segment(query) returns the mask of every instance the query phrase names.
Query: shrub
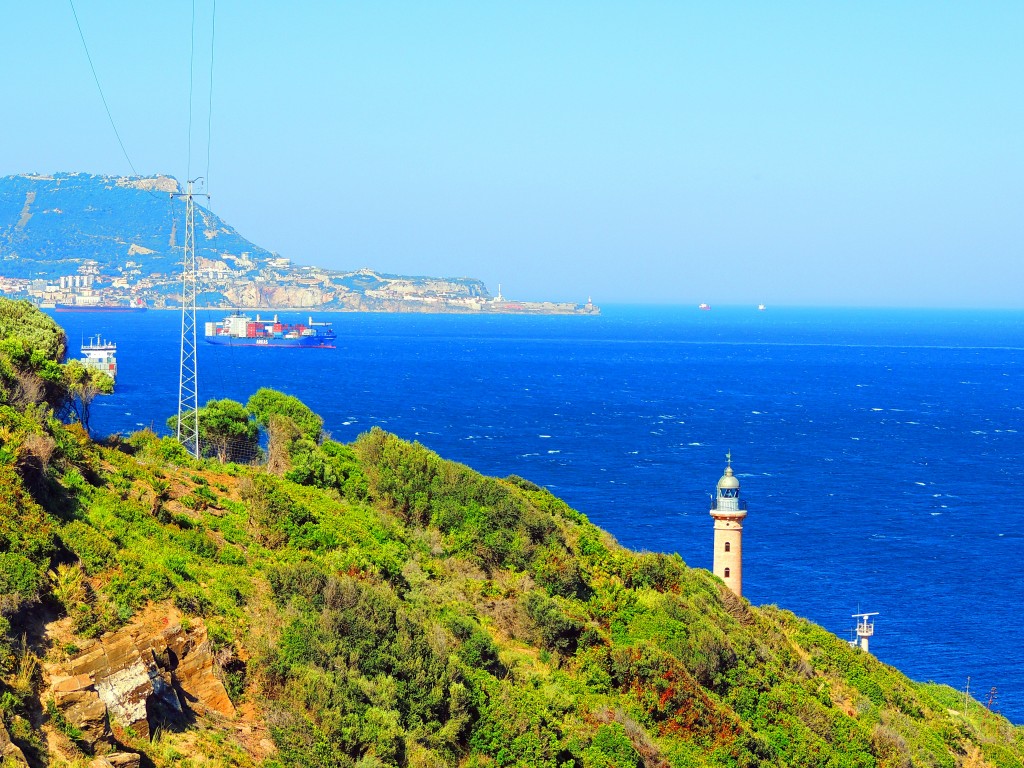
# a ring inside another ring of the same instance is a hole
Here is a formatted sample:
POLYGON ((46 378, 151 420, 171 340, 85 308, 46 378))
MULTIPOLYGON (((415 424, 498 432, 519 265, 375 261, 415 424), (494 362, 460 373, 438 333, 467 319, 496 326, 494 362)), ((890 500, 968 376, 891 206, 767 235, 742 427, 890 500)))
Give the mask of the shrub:
POLYGON ((200 616, 209 616, 212 605, 210 601, 199 587, 193 583, 187 583, 178 587, 173 598, 173 603, 182 613, 200 616))
POLYGON ((583 575, 577 557, 557 546, 547 546, 538 550, 531 569, 536 581, 547 589, 549 594, 588 600, 592 592, 583 575))
POLYGON ((61 533, 61 537, 65 544, 80 560, 88 575, 94 575, 111 565, 116 554, 116 547, 98 531, 83 521, 75 520, 64 526, 61 533))
POLYGON ((567 655, 575 653, 583 627, 582 623, 566 614, 557 601, 544 595, 537 591, 531 591, 526 597, 525 608, 529 617, 534 623, 541 642, 548 649, 567 655))
POLYGON ((644 762, 641 756, 633 746, 623 725, 617 722, 612 722, 600 726, 595 733, 590 745, 582 754, 586 768, 643 768, 644 762))
POLYGON ((328 576, 317 562, 306 560, 295 563, 274 565, 268 568, 266 575, 278 604, 285 605, 291 597, 299 595, 319 606, 323 605, 323 596, 328 584, 328 576))
POLYGON ((0 614, 14 612, 24 605, 38 600, 42 579, 42 574, 39 568, 23 555, 11 552, 0 553, 0 614))
POLYGON ((243 479, 240 485, 241 498, 248 510, 250 526, 258 539, 271 548, 280 546, 286 541, 290 533, 295 533, 297 528, 310 521, 310 513, 303 507, 295 503, 285 490, 280 480, 266 473, 254 473, 243 479))
MULTIPOLYGON (((222 462, 239 460, 246 461, 258 453, 258 427, 251 419, 251 414, 240 402, 225 398, 220 400, 211 400, 197 412, 200 445, 222 462)), ((174 415, 168 419, 167 423, 172 432, 178 432, 178 416, 174 415)))
POLYGON ((458 653, 459 658, 468 668, 484 670, 497 677, 504 676, 505 670, 498 658, 498 650, 490 636, 473 620, 459 614, 453 613, 447 616, 446 625, 455 637, 461 641, 458 653))

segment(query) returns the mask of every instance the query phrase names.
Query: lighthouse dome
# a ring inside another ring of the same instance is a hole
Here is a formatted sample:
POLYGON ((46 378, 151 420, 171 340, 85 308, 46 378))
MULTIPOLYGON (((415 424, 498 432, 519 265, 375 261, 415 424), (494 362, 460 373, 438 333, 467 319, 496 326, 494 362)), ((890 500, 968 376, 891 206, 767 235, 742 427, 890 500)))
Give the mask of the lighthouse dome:
POLYGON ((739 489, 740 485, 739 480, 734 475, 731 466, 725 468, 725 472, 718 482, 717 487, 719 490, 732 489, 739 489))

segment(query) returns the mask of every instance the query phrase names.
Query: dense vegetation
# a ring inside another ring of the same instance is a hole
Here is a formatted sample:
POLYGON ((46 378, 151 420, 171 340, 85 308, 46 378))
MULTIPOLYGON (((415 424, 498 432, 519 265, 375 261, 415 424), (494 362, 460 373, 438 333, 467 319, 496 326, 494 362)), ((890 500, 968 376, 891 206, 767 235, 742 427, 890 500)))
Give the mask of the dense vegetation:
MULTIPOLYGON (((245 405, 216 400, 207 405, 207 438, 222 432, 250 440, 258 427, 267 436, 265 460, 259 467, 219 462, 231 452, 215 448, 208 459, 194 461, 172 439, 141 431, 124 441, 92 442, 64 407, 70 392, 62 381, 63 335, 49 320, 18 305, 0 302, 0 703, 0 717, 15 740, 39 764, 59 762, 42 733, 59 725, 45 715, 37 656, 68 653, 41 633, 42 619, 60 617, 77 638, 91 638, 127 622, 146 606, 169 604, 206 622, 230 696, 266 724, 278 751, 267 766, 497 766, 601 768, 632 766, 1024 766, 1024 732, 976 702, 964 713, 962 695, 944 686, 916 683, 813 624, 775 607, 753 608, 706 571, 688 569, 678 556, 628 552, 557 498, 523 478, 490 479, 376 428, 349 445, 323 438, 322 421, 294 397, 260 389, 245 405)), ((161 767, 204 755, 218 764, 254 764, 214 722, 199 722, 187 733, 128 743, 161 767)))

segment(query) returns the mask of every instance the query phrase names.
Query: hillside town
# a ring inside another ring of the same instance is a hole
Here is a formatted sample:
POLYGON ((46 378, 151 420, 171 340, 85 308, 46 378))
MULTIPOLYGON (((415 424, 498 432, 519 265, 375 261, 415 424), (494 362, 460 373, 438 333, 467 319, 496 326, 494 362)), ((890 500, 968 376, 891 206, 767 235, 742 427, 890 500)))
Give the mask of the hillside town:
MULTIPOLYGON (((170 309, 181 307, 184 204, 178 182, 170 177, 120 177, 76 173, 24 174, 0 178, 0 292, 9 297, 28 299, 40 307, 62 309, 131 308, 170 309)), ((570 314, 598 314, 600 310, 591 302, 517 301, 491 295, 482 281, 467 277, 414 277, 389 274, 366 268, 348 271, 301 265, 252 243, 210 209, 195 206, 197 304, 212 308, 342 311, 570 314)))

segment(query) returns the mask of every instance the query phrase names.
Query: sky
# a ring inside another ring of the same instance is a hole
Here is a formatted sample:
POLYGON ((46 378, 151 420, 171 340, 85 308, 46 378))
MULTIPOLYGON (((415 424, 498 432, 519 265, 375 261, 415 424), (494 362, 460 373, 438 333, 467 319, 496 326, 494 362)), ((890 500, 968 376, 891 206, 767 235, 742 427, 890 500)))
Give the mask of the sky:
POLYGON ((842 2, 506 2, 262 2, 254 0, 77 0, 3 4, 3 107, 0 111, 0 174, 65 171, 206 177, 211 208, 251 241, 302 264, 418 275, 477 277, 509 298, 632 303, 1024 308, 1024 3, 842 2), (73 7, 124 148, 122 152, 91 73, 73 7))

